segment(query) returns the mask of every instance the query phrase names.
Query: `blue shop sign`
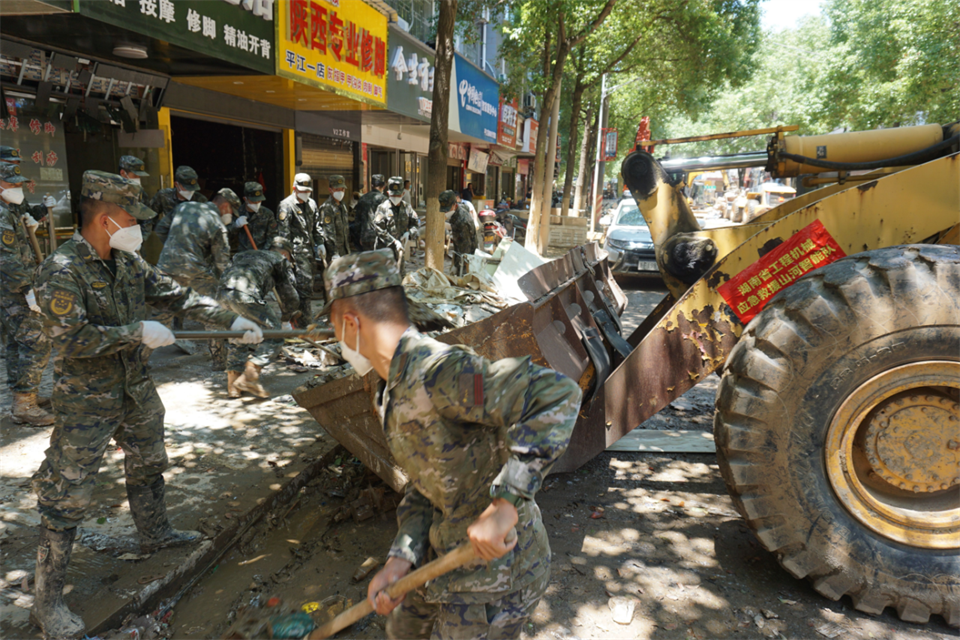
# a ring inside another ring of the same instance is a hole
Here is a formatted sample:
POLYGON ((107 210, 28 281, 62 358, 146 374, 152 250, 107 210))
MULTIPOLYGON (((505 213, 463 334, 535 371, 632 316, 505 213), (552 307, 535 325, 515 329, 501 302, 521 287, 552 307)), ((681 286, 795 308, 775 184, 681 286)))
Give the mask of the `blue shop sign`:
POLYGON ((492 79, 459 55, 455 56, 455 84, 453 88, 459 117, 459 129, 461 133, 495 144, 497 140, 499 94, 499 85, 492 79))

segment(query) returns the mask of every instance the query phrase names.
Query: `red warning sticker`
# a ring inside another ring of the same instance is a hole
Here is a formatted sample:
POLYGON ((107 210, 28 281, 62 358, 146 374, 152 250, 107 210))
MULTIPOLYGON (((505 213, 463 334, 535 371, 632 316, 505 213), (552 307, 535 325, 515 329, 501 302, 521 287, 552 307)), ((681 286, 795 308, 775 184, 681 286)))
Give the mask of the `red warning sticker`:
POLYGON ((819 220, 816 220, 719 287, 718 291, 744 325, 755 317, 775 294, 793 284, 803 275, 847 256, 819 220))

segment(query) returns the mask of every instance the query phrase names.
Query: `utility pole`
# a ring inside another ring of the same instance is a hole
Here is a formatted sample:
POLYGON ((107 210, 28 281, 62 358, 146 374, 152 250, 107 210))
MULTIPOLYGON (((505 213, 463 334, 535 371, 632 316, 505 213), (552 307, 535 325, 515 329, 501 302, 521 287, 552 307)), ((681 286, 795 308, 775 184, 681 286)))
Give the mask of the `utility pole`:
POLYGON ((600 106, 598 111, 597 140, 597 148, 593 184, 593 206, 591 207, 590 226, 590 232, 594 233, 596 229, 596 221, 598 217, 602 202, 602 198, 603 192, 601 184, 603 173, 604 164, 601 160, 603 153, 604 140, 603 131, 607 124, 607 105, 606 74, 603 74, 601 84, 601 95, 600 106))

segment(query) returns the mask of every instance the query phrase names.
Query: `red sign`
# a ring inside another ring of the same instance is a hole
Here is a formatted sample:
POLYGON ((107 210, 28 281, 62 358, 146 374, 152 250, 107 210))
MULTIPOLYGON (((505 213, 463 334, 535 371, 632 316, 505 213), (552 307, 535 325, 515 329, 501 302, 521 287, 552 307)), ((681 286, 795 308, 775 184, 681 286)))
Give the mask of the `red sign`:
POLYGON ((615 129, 610 129, 604 128, 602 131, 602 142, 601 161, 611 161, 615 160, 617 156, 618 138, 618 131, 615 129))
POLYGON ((520 175, 529 175, 529 159, 518 159, 517 164, 517 173, 520 175))
POLYGON ((504 103, 502 97, 499 106, 498 131, 497 140, 500 145, 513 149, 516 145, 517 131, 517 121, 518 115, 516 98, 508 103, 504 103))
POLYGON ((847 256, 818 219, 816 220, 719 287, 718 291, 740 320, 746 324, 758 314, 775 294, 793 284, 803 275, 847 256))
MULTIPOLYGON (((637 149, 640 141, 647 141, 651 140, 651 132, 649 126, 649 122, 650 120, 648 116, 643 116, 639 124, 634 146, 631 150, 631 153, 637 149)), ((642 147, 646 152, 653 154, 654 152, 654 146, 642 147)))

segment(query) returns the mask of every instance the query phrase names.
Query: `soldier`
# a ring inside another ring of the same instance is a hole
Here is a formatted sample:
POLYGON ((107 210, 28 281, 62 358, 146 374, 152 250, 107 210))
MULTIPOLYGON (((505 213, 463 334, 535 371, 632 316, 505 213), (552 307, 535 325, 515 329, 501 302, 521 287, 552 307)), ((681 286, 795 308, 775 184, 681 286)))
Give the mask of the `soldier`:
MULTIPOLYGON (((232 190, 224 189, 215 196, 213 203, 184 202, 178 205, 170 217, 169 235, 157 263, 158 268, 175 279, 182 286, 189 287, 202 295, 216 297, 220 278, 230 264, 229 241, 226 228, 222 223, 221 216, 232 215, 233 207, 229 200, 239 200, 232 190)), ((208 340, 214 371, 224 371, 226 366, 226 351, 224 340, 208 340)), ((156 319, 163 324, 169 324, 173 314, 161 312, 156 319)))
MULTIPOLYGON (((57 203, 56 198, 48 194, 42 197, 41 204, 31 205, 25 202, 22 202, 11 208, 23 215, 29 215, 32 220, 38 223, 43 221, 47 215, 49 208, 55 207, 57 203)), ((0 163, 4 163, 20 165, 22 159, 17 148, 9 146, 0 146, 0 163)))
POLYGON ((262 332, 255 323, 222 308, 215 301, 181 286, 164 273, 148 264, 136 253, 143 238, 136 220, 156 214, 139 204, 139 187, 115 174, 88 170, 82 177, 79 230, 39 267, 36 284, 37 300, 45 315, 44 330, 57 349, 53 406, 56 422, 45 459, 33 477, 41 519, 34 602, 30 619, 50 638, 76 638, 84 635, 84 621, 68 610, 61 596, 73 541, 91 500, 100 463, 113 438, 124 451, 127 496, 143 553, 199 541, 200 533, 173 530, 166 514, 163 471, 169 466, 164 444, 164 407, 148 374, 142 352, 144 345, 154 349, 172 343, 175 337, 166 326, 146 320, 147 302, 210 323, 245 332, 245 342, 262 341, 262 332))
POLYGON ((325 274, 330 317, 344 356, 361 376, 373 369, 381 379, 375 398, 391 453, 411 480, 397 512, 399 529, 384 566, 368 585, 368 598, 379 614, 389 615, 386 630, 389 638, 516 638, 548 586, 550 550, 546 532, 534 498, 550 468, 566 449, 579 411, 581 392, 577 384, 559 373, 533 364, 529 356, 490 362, 464 347, 450 346, 423 335, 410 325, 400 273, 387 250, 353 254, 333 262, 325 274), (480 558, 443 576, 393 602, 383 590, 417 566, 449 552, 468 538, 480 558), (516 540, 509 534, 516 527, 516 540))
POLYGON ((175 179, 173 187, 162 189, 155 194, 149 206, 158 213, 158 217, 148 222, 149 229, 143 229, 147 234, 153 229, 164 243, 166 240, 172 220, 172 212, 179 204, 189 201, 206 204, 207 200, 199 191, 198 175, 191 167, 183 165, 178 167, 175 172, 175 179))
POLYGON ((378 207, 387 199, 383 192, 385 185, 385 179, 383 175, 375 174, 371 177, 372 190, 361 196, 354 210, 355 216, 354 223, 351 227, 351 238, 356 246, 365 251, 374 249, 377 237, 376 230, 373 221, 378 207))
POLYGON ((377 232, 377 248, 388 247, 392 248, 402 272, 402 262, 405 257, 404 252, 405 246, 408 240, 416 240, 419 236, 419 219, 414 210, 402 200, 403 192, 403 179, 399 177, 391 177, 387 184, 388 199, 379 206, 376 212, 374 222, 377 232))
POLYGON ((4 357, 8 384, 13 394, 13 420, 18 423, 44 427, 53 423, 53 416, 38 405, 37 393, 42 374, 49 360, 51 344, 42 331, 42 320, 33 287, 38 257, 30 243, 28 225, 35 228, 37 224, 29 214, 21 214, 16 208, 22 201, 22 185, 25 180, 18 165, 3 162, 0 166, 0 262, 0 326, 5 344, 4 357))
POLYGON ((467 208, 463 205, 457 202, 457 195, 455 191, 448 190, 441 193, 439 198, 441 210, 445 212, 454 211, 450 219, 453 250, 453 262, 454 274, 460 275, 464 264, 463 255, 474 255, 475 250, 479 247, 477 240, 477 236, 473 221, 467 208))
POLYGON ((316 203, 310 196, 312 192, 312 180, 308 174, 300 173, 295 175, 292 194, 280 202, 278 214, 279 235, 289 240, 293 246, 293 258, 296 265, 297 288, 300 299, 300 310, 308 321, 312 318, 310 303, 312 296, 317 261, 326 259, 326 249, 323 232, 320 225, 319 214, 316 203))
POLYGON ((350 254, 349 239, 349 226, 346 207, 342 202, 345 195, 345 181, 342 175, 330 175, 329 180, 330 195, 320 208, 319 219, 324 238, 323 239, 326 249, 326 255, 332 260, 340 256, 350 254))
POLYGON ((244 198, 245 208, 243 214, 239 216, 231 227, 231 231, 237 234, 238 250, 243 251, 268 248, 273 238, 277 236, 279 228, 276 214, 271 210, 261 205, 265 199, 262 185, 255 181, 249 181, 244 184, 244 198), (242 229, 245 225, 250 230, 250 236, 242 229), (256 246, 250 244, 251 236, 256 246))
MULTIPOLYGON (((273 237, 268 249, 243 251, 234 256, 231 264, 221 277, 218 299, 223 306, 255 321, 265 328, 280 329, 282 323, 293 321, 300 317, 298 296, 292 258, 293 246, 286 238, 273 237), (276 291, 281 310, 280 316, 267 304, 266 300, 271 291, 276 291)), ((276 341, 263 341, 260 345, 228 345, 227 381, 228 397, 239 398, 244 391, 262 398, 270 397, 260 383, 260 372, 282 345, 282 340, 276 341)))

